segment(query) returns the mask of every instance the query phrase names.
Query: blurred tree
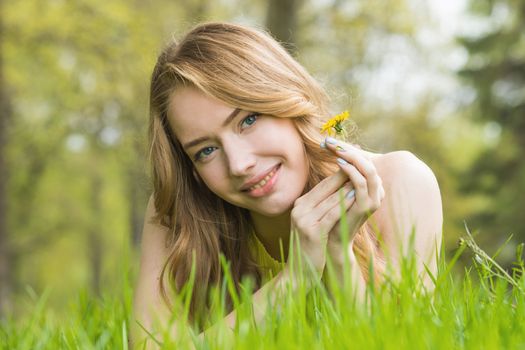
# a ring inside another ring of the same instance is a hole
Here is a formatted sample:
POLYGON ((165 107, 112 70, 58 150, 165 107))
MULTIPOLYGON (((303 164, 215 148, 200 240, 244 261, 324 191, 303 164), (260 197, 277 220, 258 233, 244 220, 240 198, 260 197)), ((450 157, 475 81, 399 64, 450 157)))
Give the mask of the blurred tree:
MULTIPOLYGON (((357 77, 359 72, 372 72, 378 69, 389 56, 387 45, 391 39, 415 45, 414 35, 417 28, 417 20, 424 21, 424 14, 412 12, 409 0, 401 0, 381 2, 332 0, 320 2, 311 2, 301 8, 301 14, 298 26, 297 44, 300 49, 300 59, 310 71, 317 75, 324 82, 342 89, 345 95, 355 97, 357 92, 366 87, 367 81, 358 81, 357 77)), ((348 108, 349 98, 344 101, 335 101, 344 104, 348 108)), ((330 89, 337 98, 340 93, 330 89)), ((365 101, 356 99, 355 103, 361 103, 365 101)))
MULTIPOLYGON (((474 217, 471 226, 479 227, 483 234, 480 237, 487 248, 498 247, 512 233, 519 242, 525 240, 525 222, 523 215, 525 202, 525 123, 525 0, 478 0, 470 2, 470 12, 485 23, 484 30, 458 39, 469 52, 469 60, 460 73, 464 80, 477 93, 472 112, 473 118, 484 125, 487 143, 484 151, 463 178, 463 191, 473 194, 480 193, 486 196, 486 204, 479 214, 474 217)), ((501 258, 510 260, 514 258, 512 244, 508 250, 508 255, 501 258)))
POLYGON ((285 45, 288 50, 294 51, 296 42, 297 28, 298 30, 297 20, 298 12, 303 0, 268 0, 266 19, 266 26, 276 39, 285 45))
MULTIPOLYGON (((145 146, 141 137, 146 115, 144 82, 147 78, 144 55, 140 54, 141 49, 149 47, 150 54, 158 41, 142 34, 140 28, 148 28, 148 24, 136 14, 136 9, 123 3, 98 1, 68 2, 55 2, 46 7, 39 1, 27 0, 9 4, 6 36, 10 68, 7 73, 15 92, 16 121, 12 128, 17 140, 9 145, 11 169, 18 175, 11 180, 9 194, 13 208, 11 215, 11 231, 17 232, 16 247, 10 250, 14 256, 11 272, 20 275, 17 262, 23 256, 42 254, 58 238, 62 239, 70 232, 85 239, 85 257, 91 267, 92 287, 95 292, 100 291, 103 263, 103 247, 119 236, 109 234, 108 215, 104 210, 121 211, 130 208, 128 213, 141 216, 145 205, 147 189, 143 177, 145 146), (108 179, 108 160, 113 153, 120 153, 121 189, 135 196, 121 207, 108 207, 107 189, 110 185, 108 179), (76 164, 85 170, 77 175, 93 179, 88 183, 91 189, 81 193, 78 177, 68 177, 66 181, 56 182, 66 170, 65 164, 77 158, 83 161, 76 164)), ((136 237, 140 219, 129 216, 130 238, 136 237)), ((79 266, 78 254, 70 266, 79 266)), ((40 275, 33 266, 33 274, 40 275)))

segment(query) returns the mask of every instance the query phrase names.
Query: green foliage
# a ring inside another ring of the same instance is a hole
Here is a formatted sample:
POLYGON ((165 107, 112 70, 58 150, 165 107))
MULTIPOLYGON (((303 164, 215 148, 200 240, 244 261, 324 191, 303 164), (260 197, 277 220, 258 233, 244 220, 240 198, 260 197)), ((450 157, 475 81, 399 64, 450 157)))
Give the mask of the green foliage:
MULTIPOLYGON (((464 68, 459 72, 465 81, 477 94, 471 113, 473 119, 485 124, 485 129, 495 135, 495 142, 485 147, 470 169, 462 174, 461 187, 466 194, 484 196, 487 203, 468 219, 470 226, 482 228, 482 234, 479 238, 483 246, 493 245, 496 239, 503 233, 514 233, 516 241, 523 241, 525 237, 525 222, 521 220, 525 199, 522 194, 525 189, 525 118, 525 96, 522 91, 525 80, 525 42, 522 37, 525 30, 525 2, 512 0, 496 1, 471 1, 471 11, 486 24, 487 30, 457 39, 468 50, 469 60, 464 68)), ((506 260, 508 265, 512 259, 509 248, 506 260)))

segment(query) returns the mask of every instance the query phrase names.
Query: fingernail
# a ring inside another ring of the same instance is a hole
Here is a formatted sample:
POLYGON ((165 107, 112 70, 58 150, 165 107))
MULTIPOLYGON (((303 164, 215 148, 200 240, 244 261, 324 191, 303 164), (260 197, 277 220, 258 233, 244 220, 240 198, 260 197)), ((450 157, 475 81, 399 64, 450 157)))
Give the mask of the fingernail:
POLYGON ((320 144, 320 148, 326 149, 327 147, 326 148, 326 143, 325 142, 321 142, 320 144))
POLYGON ((326 137, 325 141, 330 144, 334 145, 338 143, 337 139, 333 138, 329 136, 327 137, 326 137))
POLYGON ((343 147, 339 146, 336 146, 336 150, 341 152, 345 152, 346 151, 343 147))
POLYGON ((345 160, 341 158, 337 158, 337 162, 342 165, 345 165, 349 163, 345 160))
POLYGON ((351 198, 355 197, 355 189, 352 189, 351 191, 346 194, 346 198, 349 199, 353 199, 351 198))

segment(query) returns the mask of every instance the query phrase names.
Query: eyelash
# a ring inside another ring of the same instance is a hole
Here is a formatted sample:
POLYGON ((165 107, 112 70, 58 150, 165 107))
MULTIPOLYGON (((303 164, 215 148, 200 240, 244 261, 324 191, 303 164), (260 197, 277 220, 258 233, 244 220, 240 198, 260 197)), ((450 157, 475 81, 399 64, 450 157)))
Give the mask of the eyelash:
MULTIPOLYGON (((241 129, 243 124, 243 123, 250 118, 255 118, 254 122, 247 127, 251 127, 256 122, 258 117, 259 117, 260 113, 255 112, 248 115, 244 118, 242 120, 240 123, 241 129)), ((194 156, 194 161, 197 161, 202 160, 203 157, 202 154, 204 151, 205 150, 213 148, 216 148, 214 147, 208 146, 210 147, 205 147, 199 150, 194 156)), ((207 157, 208 156, 203 156, 205 157, 207 157)))

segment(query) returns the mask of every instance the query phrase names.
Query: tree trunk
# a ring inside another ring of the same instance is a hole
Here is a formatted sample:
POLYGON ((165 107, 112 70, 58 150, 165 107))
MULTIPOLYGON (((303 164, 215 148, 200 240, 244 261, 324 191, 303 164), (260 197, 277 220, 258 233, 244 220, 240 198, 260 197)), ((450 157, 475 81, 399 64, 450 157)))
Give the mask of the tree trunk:
POLYGON ((6 221, 7 217, 7 187, 6 185, 8 177, 5 154, 6 156, 7 132, 8 122, 10 117, 11 111, 7 95, 5 79, 3 68, 3 54, 2 45, 4 41, 4 31, 2 17, 2 3, 0 0, 0 320, 11 308, 11 296, 12 284, 10 260, 11 253, 9 245, 8 229, 6 221))
POLYGON ((288 45, 285 45, 289 51, 295 51, 294 46, 296 43, 297 21, 297 12, 303 0, 269 0, 268 3, 266 19, 266 26, 268 29, 277 40, 288 45))

